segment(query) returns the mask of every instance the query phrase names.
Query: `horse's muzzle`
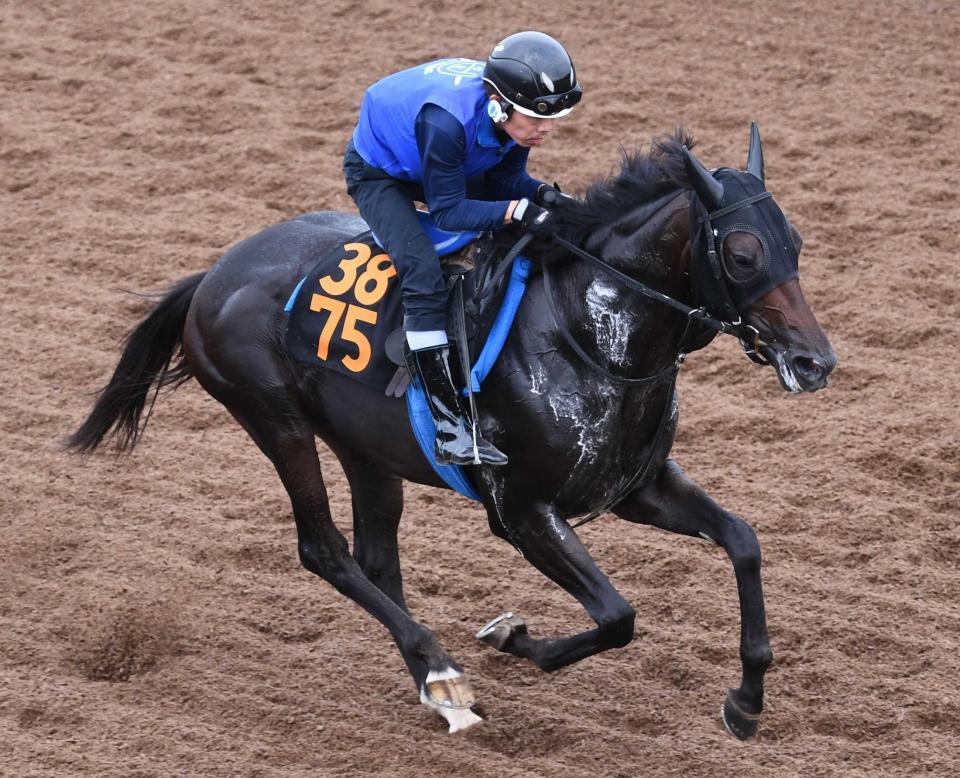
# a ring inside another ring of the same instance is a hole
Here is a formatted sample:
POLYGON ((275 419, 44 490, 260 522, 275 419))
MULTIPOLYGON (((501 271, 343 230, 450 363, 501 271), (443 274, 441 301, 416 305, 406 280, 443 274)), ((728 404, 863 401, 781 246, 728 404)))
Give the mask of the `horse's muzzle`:
POLYGON ((836 366, 838 360, 832 349, 822 352, 796 347, 792 347, 782 350, 774 345, 765 344, 760 350, 775 368, 779 380, 785 390, 793 393, 806 392, 814 392, 827 386, 828 376, 836 366))

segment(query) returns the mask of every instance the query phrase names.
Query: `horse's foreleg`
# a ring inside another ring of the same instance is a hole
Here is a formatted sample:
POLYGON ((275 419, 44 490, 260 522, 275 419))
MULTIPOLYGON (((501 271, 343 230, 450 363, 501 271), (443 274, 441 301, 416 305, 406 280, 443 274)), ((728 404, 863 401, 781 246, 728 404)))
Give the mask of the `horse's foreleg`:
POLYGON ((631 494, 612 509, 617 515, 630 521, 650 525, 672 532, 707 540, 723 547, 733 563, 740 598, 741 630, 740 652, 743 668, 742 682, 739 688, 728 692, 722 711, 725 726, 738 738, 745 739, 755 734, 759 716, 763 707, 763 685, 764 675, 773 658, 768 638, 760 572, 761 562, 760 548, 754 530, 743 520, 720 507, 672 461, 668 460, 655 480, 647 486, 631 494))
POLYGON ((619 594, 597 566, 567 523, 552 513, 548 506, 540 506, 541 510, 521 514, 507 510, 501 513, 509 523, 510 538, 527 561, 577 599, 597 624, 597 628, 568 637, 555 639, 536 639, 529 635, 523 622, 509 614, 494 620, 478 633, 477 638, 500 650, 533 661, 543 670, 553 671, 605 650, 624 646, 633 639, 635 611, 619 594))

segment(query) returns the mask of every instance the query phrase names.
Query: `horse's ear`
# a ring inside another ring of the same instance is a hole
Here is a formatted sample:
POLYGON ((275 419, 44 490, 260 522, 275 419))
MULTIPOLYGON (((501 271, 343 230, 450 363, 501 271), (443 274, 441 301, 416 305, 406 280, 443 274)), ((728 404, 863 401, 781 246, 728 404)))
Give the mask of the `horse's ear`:
POLYGON ((716 210, 722 200, 724 192, 723 185, 713 177, 711 173, 705 169, 701 162, 683 144, 682 148, 687 175, 694 190, 701 200, 708 211, 716 210))
POLYGON ((747 165, 747 172, 754 176, 765 186, 764 165, 762 146, 759 130, 757 123, 751 121, 750 134, 750 141, 747 165))

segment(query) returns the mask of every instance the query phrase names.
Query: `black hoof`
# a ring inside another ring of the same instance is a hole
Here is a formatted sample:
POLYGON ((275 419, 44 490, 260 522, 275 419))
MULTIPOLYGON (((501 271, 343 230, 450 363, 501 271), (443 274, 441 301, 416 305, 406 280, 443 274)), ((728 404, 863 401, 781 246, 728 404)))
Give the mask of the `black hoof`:
POLYGON ((476 635, 477 639, 503 652, 508 643, 517 635, 526 635, 527 629, 524 621, 510 612, 506 612, 487 623, 476 635))
POLYGON ((741 740, 747 740, 753 737, 757 731, 760 714, 749 714, 735 701, 734 690, 730 690, 727 694, 721 709, 721 714, 724 725, 729 733, 741 740))

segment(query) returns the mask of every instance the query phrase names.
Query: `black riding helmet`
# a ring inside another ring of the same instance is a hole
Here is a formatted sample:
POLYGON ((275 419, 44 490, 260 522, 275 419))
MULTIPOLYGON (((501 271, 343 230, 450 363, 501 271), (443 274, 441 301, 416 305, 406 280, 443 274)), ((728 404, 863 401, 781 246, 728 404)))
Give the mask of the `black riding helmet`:
POLYGON ((582 90, 577 80, 572 60, 563 46, 549 35, 534 31, 524 31, 509 36, 495 46, 486 63, 482 76, 483 80, 492 86, 506 102, 523 114, 539 118, 556 118, 567 115, 581 98, 582 90))

